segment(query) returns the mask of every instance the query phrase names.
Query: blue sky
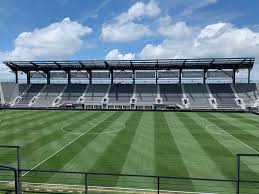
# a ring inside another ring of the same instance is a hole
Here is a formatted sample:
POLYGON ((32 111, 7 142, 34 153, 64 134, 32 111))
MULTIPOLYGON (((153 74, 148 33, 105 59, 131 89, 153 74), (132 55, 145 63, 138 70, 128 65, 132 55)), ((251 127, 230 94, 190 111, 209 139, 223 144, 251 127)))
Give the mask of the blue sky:
MULTIPOLYGON (((6 60, 47 59, 131 59, 148 58, 219 57, 232 57, 259 56, 259 29, 258 14, 259 0, 253 0, 246 1, 236 0, 112 0, 23 0, 0 0, 0 61, 6 60)), ((254 78, 259 69, 257 64, 252 75, 254 78)), ((3 73, 7 69, 0 65, 0 69, 3 73)))

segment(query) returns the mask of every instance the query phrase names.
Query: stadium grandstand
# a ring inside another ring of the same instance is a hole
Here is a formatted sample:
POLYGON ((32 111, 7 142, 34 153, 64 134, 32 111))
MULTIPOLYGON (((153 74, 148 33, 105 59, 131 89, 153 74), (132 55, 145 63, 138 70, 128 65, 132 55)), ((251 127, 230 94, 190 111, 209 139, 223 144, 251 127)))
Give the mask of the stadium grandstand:
POLYGON ((201 58, 199 59, 169 59, 147 60, 92 60, 70 61, 4 61, 4 64, 9 67, 15 76, 15 82, 1 82, 0 87, 0 94, 2 106, 13 108, 70 108, 93 109, 125 109, 158 110, 185 109, 222 109, 243 110, 259 106, 259 85, 255 83, 250 83, 250 73, 254 64, 254 58, 201 58), (236 83, 236 73, 241 70, 247 71, 247 78, 246 83, 236 83), (26 74, 26 83, 22 83, 19 79, 19 73, 26 74), (218 80, 225 80, 225 83, 214 83, 218 80), (54 82, 59 79, 64 82, 54 82))

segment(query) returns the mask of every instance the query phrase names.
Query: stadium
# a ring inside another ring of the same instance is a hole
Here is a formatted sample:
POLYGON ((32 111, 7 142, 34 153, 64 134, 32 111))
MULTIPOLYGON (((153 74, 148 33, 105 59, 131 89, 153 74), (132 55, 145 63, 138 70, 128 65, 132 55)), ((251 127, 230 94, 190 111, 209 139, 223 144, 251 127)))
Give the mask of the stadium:
POLYGON ((250 73, 254 65, 255 58, 205 58, 183 59, 121 60, 26 61, 3 61, 14 75, 15 82, 0 82, 1 109, 0 114, 0 154, 0 189, 2 193, 151 193, 170 193, 174 194, 199 193, 221 194, 241 193, 246 194, 259 192, 259 159, 258 128, 259 84, 250 81, 250 73), (240 81, 236 77, 241 71, 246 78, 240 81))

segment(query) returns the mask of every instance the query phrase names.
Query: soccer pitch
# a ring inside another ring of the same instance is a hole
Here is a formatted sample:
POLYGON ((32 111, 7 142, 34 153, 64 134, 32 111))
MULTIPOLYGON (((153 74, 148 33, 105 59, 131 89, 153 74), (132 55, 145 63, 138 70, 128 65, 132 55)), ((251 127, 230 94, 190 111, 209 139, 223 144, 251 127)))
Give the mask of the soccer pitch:
MULTIPOLYGON (((22 145, 22 169, 36 169, 93 172, 153 175, 181 177, 195 177, 217 179, 236 179, 236 154, 258 154, 259 146, 259 116, 247 113, 223 113, 201 112, 150 112, 112 111, 75 111, 47 110, 0 110, 0 145, 22 145)), ((134 178, 130 180, 126 177, 112 177, 108 182, 102 184, 117 187, 131 187, 142 183, 143 188, 148 188, 155 180, 144 180, 134 178)), ((35 178, 36 173, 23 173, 23 179, 29 182, 61 183, 57 181, 60 175, 47 173, 39 179, 35 178)), ((202 188, 200 183, 188 180, 178 182, 173 189, 184 191, 206 191, 206 186, 202 188)), ((11 165, 15 163, 15 157, 5 150, 0 156, 0 164, 7 164, 11 165)), ((255 176, 259 170, 259 165, 249 165, 247 161, 243 161, 243 169, 250 174, 245 176, 255 176)), ((67 175, 61 180, 67 183, 80 184, 82 180, 72 180, 73 176, 67 175)), ((226 183, 226 187, 232 192, 234 183, 226 183)), ((204 184, 210 186, 224 183, 208 183, 204 184)), ((98 184, 93 178, 92 185, 98 184)))

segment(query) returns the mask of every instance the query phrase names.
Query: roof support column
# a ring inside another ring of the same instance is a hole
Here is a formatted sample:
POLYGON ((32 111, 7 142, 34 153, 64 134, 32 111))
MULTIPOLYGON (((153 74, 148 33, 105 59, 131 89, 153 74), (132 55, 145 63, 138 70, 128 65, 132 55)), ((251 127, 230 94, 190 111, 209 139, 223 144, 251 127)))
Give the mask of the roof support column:
POLYGON ((155 73, 156 85, 158 84, 158 70, 156 68, 155 73))
POLYGON ((207 70, 208 69, 204 69, 203 76, 203 84, 206 84, 207 70))
POLYGON ((250 83, 250 77, 251 69, 248 69, 248 83, 250 83))
POLYGON ((236 69, 233 69, 233 73, 232 77, 233 83, 235 86, 236 80, 236 69))
POLYGON ((90 86, 92 83, 92 71, 90 70, 86 71, 88 72, 89 82, 90 86))
POLYGON ((180 68, 179 71, 179 85, 183 84, 182 83, 182 68, 180 68))
POLYGON ((135 85, 135 69, 133 69, 132 72, 132 77, 133 85, 135 85))
POLYGON ((47 81, 47 85, 50 85, 50 71, 47 71, 46 74, 47 81))
POLYGON ((68 81, 68 85, 72 84, 71 83, 71 74, 70 70, 67 71, 68 81))
POLYGON ((111 68, 110 73, 111 81, 111 85, 113 85, 114 78, 113 75, 113 70, 111 68))
POLYGON ((14 71, 15 75, 15 83, 18 83, 18 71, 14 71))
POLYGON ((26 72, 27 76, 27 84, 30 84, 30 77, 31 79, 30 75, 30 71, 28 71, 26 72))

